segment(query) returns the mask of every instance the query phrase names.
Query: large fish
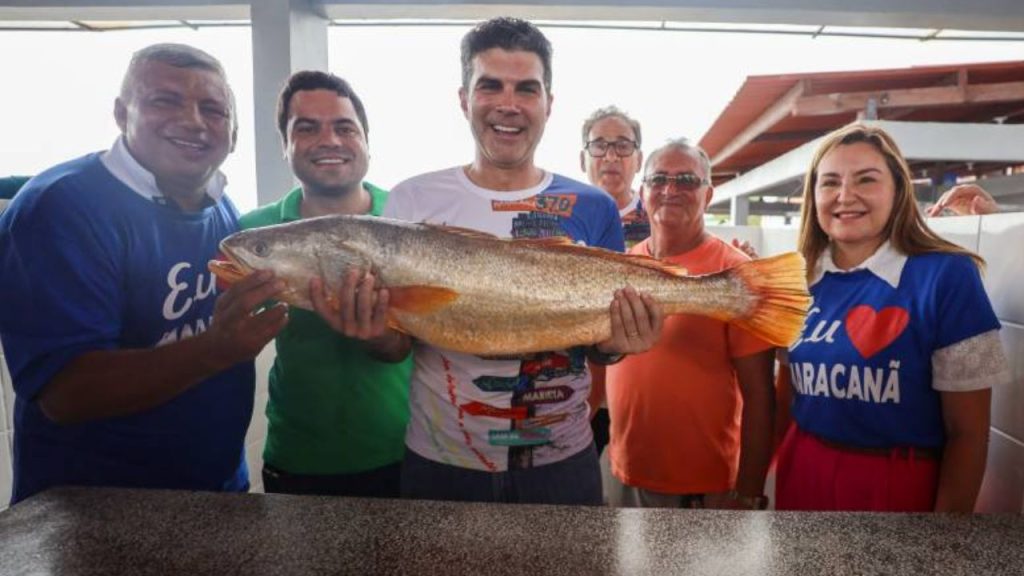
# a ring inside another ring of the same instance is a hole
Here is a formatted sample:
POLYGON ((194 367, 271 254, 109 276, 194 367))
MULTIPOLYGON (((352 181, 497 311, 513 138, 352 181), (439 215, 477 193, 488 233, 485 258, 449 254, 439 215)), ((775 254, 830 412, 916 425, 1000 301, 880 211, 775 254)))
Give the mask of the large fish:
POLYGON ((333 295, 344 272, 354 266, 374 270, 391 295, 391 325, 437 347, 484 356, 515 355, 596 343, 611 337, 609 306, 615 290, 630 286, 659 300, 666 314, 687 313, 703 315, 735 323, 773 344, 786 347, 800 334, 809 302, 803 257, 794 253, 749 262, 721 273, 689 277, 684 270, 649 258, 574 245, 567 239, 507 240, 470 230, 363 216, 327 216, 238 232, 220 242, 224 260, 211 261, 210 268, 223 282, 231 283, 256 270, 270 269, 288 285, 280 300, 301 308, 312 309, 308 288, 311 277, 322 277, 333 295))

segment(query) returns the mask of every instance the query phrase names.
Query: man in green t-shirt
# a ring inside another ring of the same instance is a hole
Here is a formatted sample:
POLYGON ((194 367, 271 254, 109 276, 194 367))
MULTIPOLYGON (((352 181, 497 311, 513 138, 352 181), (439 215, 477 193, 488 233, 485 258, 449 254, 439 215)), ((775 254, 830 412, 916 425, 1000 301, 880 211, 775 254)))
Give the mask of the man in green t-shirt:
MULTIPOLYGON (((398 497, 405 430, 409 418, 408 397, 411 356, 398 363, 381 362, 368 354, 365 342, 347 338, 334 331, 315 313, 292 308, 289 323, 275 339, 277 355, 269 376, 268 434, 264 452, 263 482, 266 492, 360 496, 398 497)), ((367 120, 363 104, 345 80, 324 72, 304 71, 291 75, 278 100, 278 125, 288 161, 301 185, 281 200, 244 215, 240 221, 243 229, 332 214, 381 214, 388 193, 364 181, 368 167, 367 120)))

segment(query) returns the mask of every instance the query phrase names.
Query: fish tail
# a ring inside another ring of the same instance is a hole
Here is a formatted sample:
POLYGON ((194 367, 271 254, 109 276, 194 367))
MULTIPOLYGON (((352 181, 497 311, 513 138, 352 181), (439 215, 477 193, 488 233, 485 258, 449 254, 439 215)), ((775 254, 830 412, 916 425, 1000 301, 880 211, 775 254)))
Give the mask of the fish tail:
POLYGON ((799 253, 790 252, 776 256, 750 261, 730 270, 730 274, 742 281, 748 291, 756 297, 756 304, 751 312, 740 318, 733 318, 732 322, 776 346, 788 346, 799 337, 811 299, 807 289, 805 260, 799 253))

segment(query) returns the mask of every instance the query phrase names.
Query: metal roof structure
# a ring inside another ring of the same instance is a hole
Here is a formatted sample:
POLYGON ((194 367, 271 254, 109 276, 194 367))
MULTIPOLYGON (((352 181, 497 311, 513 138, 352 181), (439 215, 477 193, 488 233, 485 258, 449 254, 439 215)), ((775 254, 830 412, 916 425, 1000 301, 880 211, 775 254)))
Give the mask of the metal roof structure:
POLYGON ((1024 65, 1022 61, 823 73, 811 73, 748 77, 729 104, 699 142, 708 153, 720 181, 752 169, 828 132, 860 118, 917 122, 993 123, 1024 124, 1024 65))
MULTIPOLYGON (((857 119, 877 121, 893 132, 916 177, 937 182, 999 174, 1024 164, 1024 61, 1003 62, 749 77, 700 141, 712 160, 718 210, 724 210, 723 203, 753 195, 792 196, 810 160, 818 138, 857 119)), ((748 213, 788 213, 799 207, 755 204, 748 213)), ((743 219, 744 207, 733 205, 734 219, 743 219)), ((1013 192, 992 181, 998 194, 1013 192)), ((934 195, 940 189, 924 186, 926 195, 934 195)))
POLYGON ((599 26, 646 26, 664 30, 732 27, 749 28, 757 24, 761 32, 833 35, 863 35, 862 27, 875 27, 878 34, 922 40, 945 38, 1016 40, 1024 31, 1024 3, 1020 0, 974 0, 968 3, 945 0, 693 0, 523 0, 161 0, 0 0, 0 27, 102 31, 134 23, 135 27, 249 25, 252 32, 253 81, 258 203, 274 201, 295 182, 289 168, 281 157, 274 119, 277 88, 294 71, 302 69, 327 69, 327 27, 347 21, 381 20, 391 22, 416 19, 476 21, 500 15, 518 16, 540 22, 590 21, 599 26))

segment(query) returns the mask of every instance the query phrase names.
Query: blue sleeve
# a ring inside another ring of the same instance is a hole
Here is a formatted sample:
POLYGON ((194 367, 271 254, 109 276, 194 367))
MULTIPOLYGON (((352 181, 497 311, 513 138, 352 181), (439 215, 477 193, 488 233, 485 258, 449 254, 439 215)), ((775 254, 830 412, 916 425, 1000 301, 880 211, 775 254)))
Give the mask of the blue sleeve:
POLYGON ((0 219, 0 303, 0 335, 16 392, 31 399, 70 361, 84 352, 116 347, 120 329, 120 304, 124 301, 116 257, 107 247, 103 237, 115 234, 115 226, 107 220, 97 221, 96 214, 110 207, 94 207, 83 197, 89 194, 58 181, 45 189, 29 187, 23 190, 0 219))
POLYGON ((940 349, 977 335, 1000 328, 1000 323, 995 314, 984 287, 978 268, 971 259, 966 256, 956 255, 943 258, 944 262, 936 280, 935 296, 936 300, 936 321, 935 348, 940 349))
POLYGON ((598 235, 596 246, 619 252, 625 252, 624 232, 616 203, 609 198, 605 205, 604 217, 597 220, 604 223, 603 228, 596 231, 598 235))

